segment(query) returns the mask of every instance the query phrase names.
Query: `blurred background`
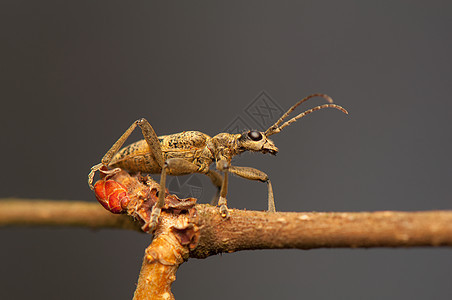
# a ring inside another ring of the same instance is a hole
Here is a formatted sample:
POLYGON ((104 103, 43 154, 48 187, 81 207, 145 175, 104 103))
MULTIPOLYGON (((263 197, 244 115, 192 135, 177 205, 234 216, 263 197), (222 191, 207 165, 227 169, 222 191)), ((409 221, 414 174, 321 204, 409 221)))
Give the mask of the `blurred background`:
MULTIPOLYGON (((347 116, 332 108, 316 112, 300 120, 272 138, 280 150, 278 155, 245 154, 233 161, 235 165, 255 167, 267 173, 273 182, 277 211, 351 211, 452 209, 452 143, 451 124, 452 114, 451 3, 446 1, 245 1, 105 1, 3 0, 0 4, 0 72, 2 181, 0 196, 97 202, 86 182, 89 170, 134 120, 145 116, 160 135, 189 130, 198 130, 210 135, 246 125, 255 129, 273 117, 263 103, 285 110, 303 97, 316 92, 328 93, 351 113, 347 116)), ((450 249, 340 249, 247 251, 188 261, 180 267, 173 288, 176 299, 393 299, 443 299, 452 297, 452 253, 450 249)), ((128 231, 55 228, 12 228, 0 230, 0 299, 131 299, 133 294, 144 250, 150 241, 150 236, 128 231)), ((228 197, 230 207, 252 210, 266 210, 266 184, 232 177, 228 197)), ((169 182, 174 190, 184 190, 192 186, 202 202, 208 203, 215 191, 205 176, 198 175, 169 182)), ((325 103, 323 98, 309 100, 298 111, 325 103)), ((142 139, 137 130, 128 141, 142 139)))

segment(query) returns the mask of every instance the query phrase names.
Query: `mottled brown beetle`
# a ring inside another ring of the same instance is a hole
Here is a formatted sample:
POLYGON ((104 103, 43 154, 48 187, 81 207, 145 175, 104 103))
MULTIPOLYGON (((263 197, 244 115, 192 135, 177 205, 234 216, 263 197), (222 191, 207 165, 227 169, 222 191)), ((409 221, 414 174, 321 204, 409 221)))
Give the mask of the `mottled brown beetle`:
MULTIPOLYGON (((326 94, 312 94, 299 101, 294 105, 274 124, 264 132, 251 130, 240 134, 220 133, 213 137, 197 131, 189 131, 163 136, 157 136, 152 127, 144 118, 135 121, 116 142, 103 157, 101 163, 92 167, 88 177, 89 186, 93 189, 93 178, 96 171, 100 171, 111 175, 122 169, 132 172, 161 173, 160 191, 164 190, 166 185, 166 175, 185 175, 195 173, 201 173, 207 175, 219 190, 219 197, 218 204, 220 212, 223 217, 228 217, 227 203, 226 199, 228 182, 228 172, 250 180, 257 180, 268 184, 268 211, 275 212, 275 207, 272 186, 266 173, 250 167, 231 166, 231 158, 246 151, 276 154, 279 150, 268 137, 273 134, 278 133, 285 127, 306 115, 317 110, 325 108, 334 108, 348 114, 346 110, 340 106, 333 104, 333 100, 326 94), (281 125, 284 119, 297 107, 302 103, 313 97, 323 97, 330 103, 317 106, 303 112, 281 125), (137 125, 141 128, 144 139, 134 143, 120 150, 125 141, 136 127, 137 125), (224 176, 209 168, 214 161, 216 165, 216 169, 223 172, 224 176), (104 167, 116 168, 108 171, 100 170, 104 167)), ((159 200, 152 210, 150 229, 155 229, 161 209, 164 204, 164 193, 159 193, 159 200)))

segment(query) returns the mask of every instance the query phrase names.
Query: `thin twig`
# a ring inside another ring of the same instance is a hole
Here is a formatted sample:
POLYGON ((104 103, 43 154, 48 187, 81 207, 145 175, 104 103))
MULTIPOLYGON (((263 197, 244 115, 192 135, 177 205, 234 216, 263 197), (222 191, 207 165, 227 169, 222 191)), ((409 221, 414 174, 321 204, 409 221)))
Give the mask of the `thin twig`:
POLYGON ((58 201, 34 199, 6 198, 0 199, 0 227, 9 226, 55 226, 60 227, 64 226, 98 228, 113 228, 135 230, 141 231, 139 224, 135 222, 129 217, 125 215, 115 215, 108 212, 97 203, 91 203, 79 201, 58 201))

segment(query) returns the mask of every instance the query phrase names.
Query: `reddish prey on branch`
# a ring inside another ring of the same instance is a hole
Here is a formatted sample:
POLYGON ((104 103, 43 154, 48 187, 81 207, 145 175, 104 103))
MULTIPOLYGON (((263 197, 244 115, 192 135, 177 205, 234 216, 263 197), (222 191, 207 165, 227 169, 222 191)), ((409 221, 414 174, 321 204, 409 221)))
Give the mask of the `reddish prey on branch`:
MULTIPOLYGON (((160 190, 165 190, 166 182, 166 175, 183 175, 195 173, 199 173, 207 175, 218 189, 219 196, 218 205, 222 217, 227 218, 228 212, 226 199, 228 183, 228 173, 232 173, 246 179, 266 182, 268 186, 268 210, 274 213, 275 207, 272 186, 267 174, 254 168, 233 166, 231 164, 232 157, 247 151, 276 154, 279 150, 268 137, 279 132, 288 125, 313 112, 325 108, 334 108, 348 114, 346 110, 339 105, 333 104, 333 100, 327 94, 313 94, 306 97, 295 104, 274 124, 264 132, 252 130, 240 134, 220 133, 212 137, 197 131, 189 131, 163 136, 157 136, 151 125, 143 118, 135 121, 115 143, 103 157, 101 163, 92 167, 88 177, 89 186, 93 189, 92 183, 96 171, 100 171, 106 175, 112 175, 125 169, 130 172, 161 173, 160 190), (322 97, 330 102, 305 111, 280 125, 294 109, 304 102, 313 97, 322 97), (144 139, 120 149, 137 125, 141 128, 144 139), (214 161, 217 170, 223 172, 224 176, 209 168, 214 161)), ((110 210, 118 210, 127 205, 127 199, 123 198, 124 191, 118 184, 104 182, 107 188, 115 191, 117 201, 110 206, 103 205, 110 210)), ((164 193, 160 193, 157 203, 153 208, 149 227, 151 232, 155 229, 161 209, 164 205, 164 193)), ((101 194, 103 189, 95 191, 101 194)))
MULTIPOLYGON (((154 181, 150 176, 143 176, 138 173, 132 175, 123 170, 111 174, 108 169, 104 167, 99 170, 101 174, 101 179, 96 182, 94 186, 95 195, 100 204, 106 209, 115 214, 128 214, 141 223, 141 229, 146 232, 151 232, 156 228, 150 227, 154 212, 153 208, 158 201, 159 189, 159 184, 154 181)), ((183 213, 187 213, 196 203, 196 199, 193 198, 181 199, 165 190, 164 195, 164 204, 161 208, 176 215, 183 213)))

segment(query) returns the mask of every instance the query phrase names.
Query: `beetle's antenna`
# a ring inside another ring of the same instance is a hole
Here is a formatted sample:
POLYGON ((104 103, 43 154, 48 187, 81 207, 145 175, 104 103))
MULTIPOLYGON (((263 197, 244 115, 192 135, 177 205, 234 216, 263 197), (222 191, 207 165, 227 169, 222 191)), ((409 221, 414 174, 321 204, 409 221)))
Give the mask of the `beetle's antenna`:
POLYGON ((276 123, 271 126, 266 130, 265 135, 268 136, 278 132, 274 132, 278 127, 279 124, 294 110, 300 105, 304 102, 314 97, 322 97, 326 99, 329 103, 333 103, 333 99, 329 96, 325 94, 317 93, 316 94, 312 94, 306 97, 299 101, 295 104, 282 116, 280 118, 276 123))
POLYGON ((285 127, 296 121, 301 118, 317 110, 325 108, 335 108, 347 114, 349 113, 342 107, 338 105, 334 104, 332 98, 325 94, 316 93, 318 94, 313 94, 306 97, 301 100, 294 105, 274 124, 267 129, 265 133, 266 136, 269 136, 273 134, 278 133, 285 127), (317 96, 322 97, 330 103, 328 104, 321 105, 305 111, 301 113, 295 117, 286 122, 282 126, 278 126, 287 116, 301 104, 309 99, 317 96))

